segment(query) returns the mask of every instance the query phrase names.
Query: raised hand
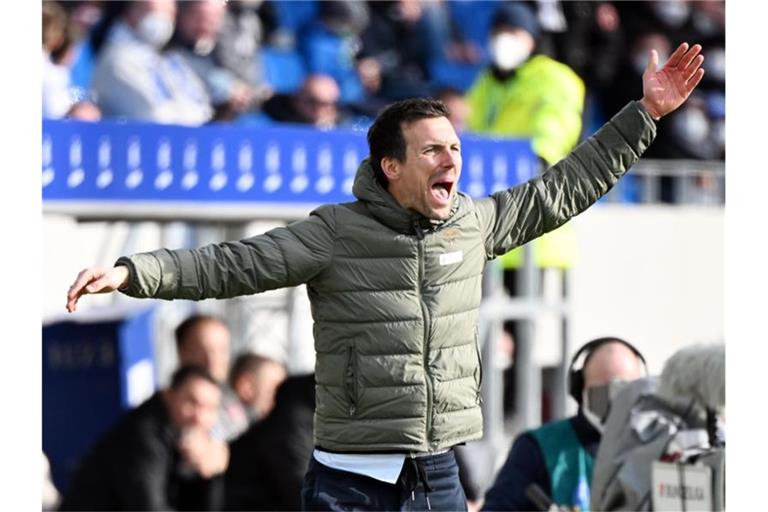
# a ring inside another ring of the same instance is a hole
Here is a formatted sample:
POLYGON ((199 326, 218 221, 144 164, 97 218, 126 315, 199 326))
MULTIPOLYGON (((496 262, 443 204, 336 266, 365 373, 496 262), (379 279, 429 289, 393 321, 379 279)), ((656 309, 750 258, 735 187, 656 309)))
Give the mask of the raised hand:
POLYGON ((656 120, 678 108, 687 99, 704 75, 704 69, 700 67, 704 59, 703 55, 700 56, 701 46, 696 44, 689 48, 688 43, 682 43, 670 57, 664 66, 657 72, 658 60, 658 53, 652 49, 647 69, 643 72, 643 96, 641 102, 652 117, 656 120))
POLYGON ((76 310, 78 300, 83 295, 87 294, 108 293, 116 290, 121 287, 126 283, 128 276, 128 269, 124 266, 118 266, 110 268, 88 268, 80 272, 72 286, 68 289, 66 310, 71 313, 76 310))

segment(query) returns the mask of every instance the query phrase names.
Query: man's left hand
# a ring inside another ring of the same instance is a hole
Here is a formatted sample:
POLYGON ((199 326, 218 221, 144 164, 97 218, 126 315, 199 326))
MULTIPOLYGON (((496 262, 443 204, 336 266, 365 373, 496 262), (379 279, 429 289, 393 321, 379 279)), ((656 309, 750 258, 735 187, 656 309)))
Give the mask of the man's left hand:
POLYGON ((700 67, 705 57, 700 54, 702 47, 696 44, 689 48, 688 43, 682 43, 670 57, 664 66, 657 72, 658 60, 658 53, 652 49, 648 65, 643 75, 643 96, 641 102, 650 115, 656 120, 675 110, 687 99, 704 75, 704 69, 700 67))

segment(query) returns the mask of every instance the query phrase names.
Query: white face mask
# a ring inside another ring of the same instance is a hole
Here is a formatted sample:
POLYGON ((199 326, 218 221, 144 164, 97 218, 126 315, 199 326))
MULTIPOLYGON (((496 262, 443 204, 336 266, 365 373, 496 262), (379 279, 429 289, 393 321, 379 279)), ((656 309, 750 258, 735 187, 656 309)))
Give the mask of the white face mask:
POLYGON ((149 13, 141 19, 136 29, 136 33, 142 41, 157 49, 162 48, 170 39, 173 33, 175 25, 173 20, 164 15, 157 13, 149 13))
POLYGON ((206 56, 210 54, 213 50, 216 44, 216 40, 213 38, 200 38, 194 45, 193 50, 195 54, 202 56, 206 56))
POLYGON ((490 43, 490 52, 493 63, 502 71, 509 71, 516 68, 526 61, 531 54, 530 50, 522 39, 512 34, 503 33, 493 37, 490 43))

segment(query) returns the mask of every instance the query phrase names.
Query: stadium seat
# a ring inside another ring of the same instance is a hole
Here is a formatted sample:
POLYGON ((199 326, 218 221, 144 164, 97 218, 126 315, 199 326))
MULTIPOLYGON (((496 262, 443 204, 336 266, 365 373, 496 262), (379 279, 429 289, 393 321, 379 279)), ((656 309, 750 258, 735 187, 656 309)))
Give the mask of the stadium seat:
POLYGON ((306 71, 302 57, 297 51, 291 50, 285 50, 268 47, 262 48, 262 55, 265 78, 277 93, 291 93, 297 91, 306 76, 306 71))

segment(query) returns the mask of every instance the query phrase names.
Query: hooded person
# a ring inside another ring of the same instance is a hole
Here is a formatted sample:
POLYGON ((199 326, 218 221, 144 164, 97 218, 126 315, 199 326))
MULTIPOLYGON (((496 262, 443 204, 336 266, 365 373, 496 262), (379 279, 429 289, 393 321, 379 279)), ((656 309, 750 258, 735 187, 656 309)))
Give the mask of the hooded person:
POLYGON ((489 43, 491 64, 477 79, 468 92, 470 111, 468 130, 473 132, 532 139, 534 152, 549 165, 554 164, 572 149, 578 141, 581 130, 585 88, 583 81, 567 65, 535 52, 542 32, 535 14, 526 4, 510 3, 502 6, 492 18, 489 43))

